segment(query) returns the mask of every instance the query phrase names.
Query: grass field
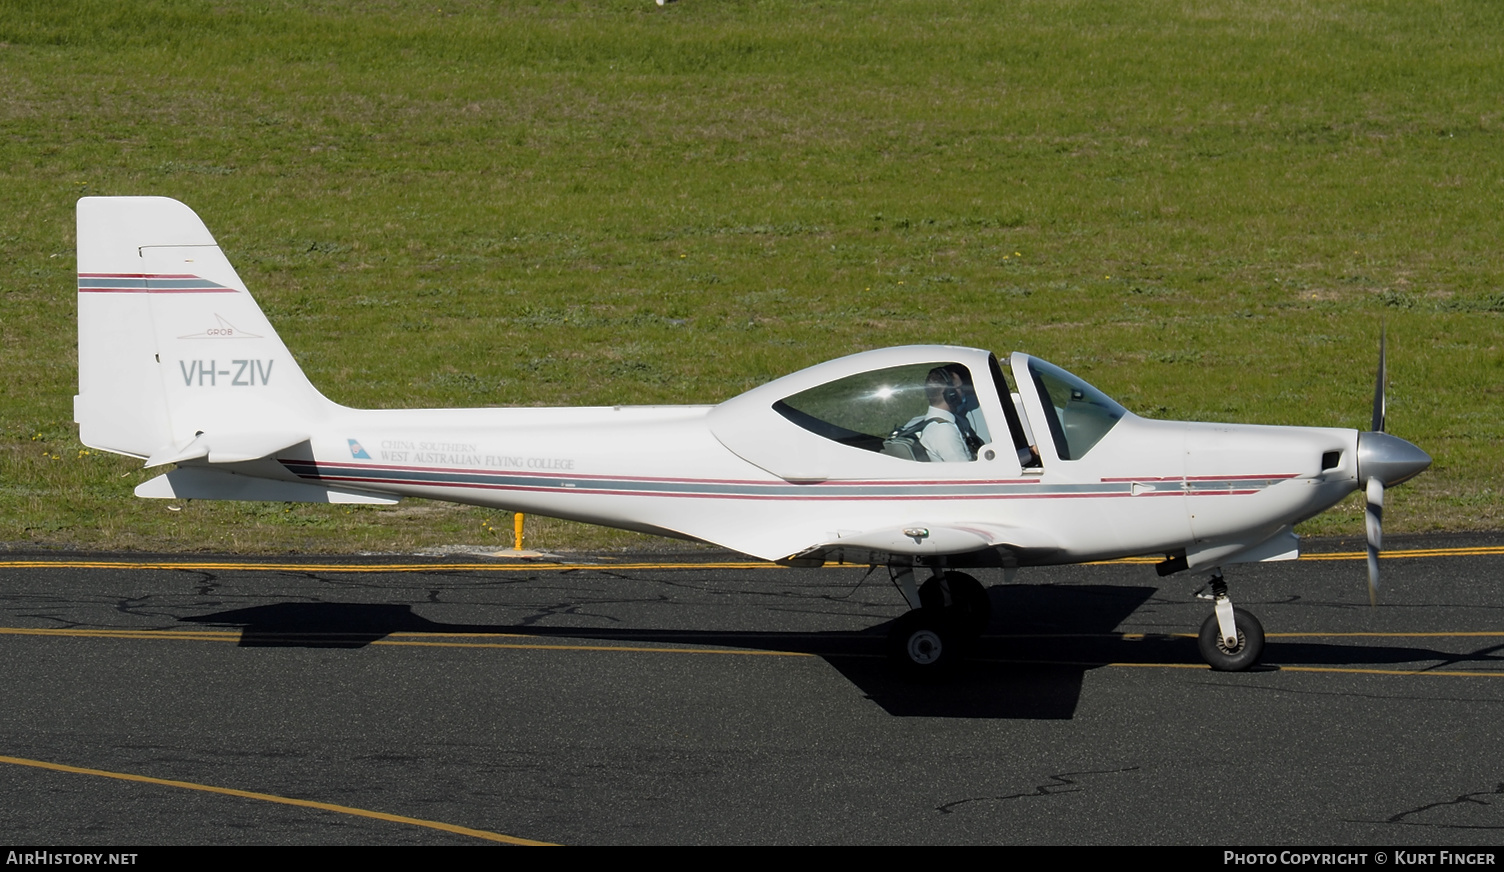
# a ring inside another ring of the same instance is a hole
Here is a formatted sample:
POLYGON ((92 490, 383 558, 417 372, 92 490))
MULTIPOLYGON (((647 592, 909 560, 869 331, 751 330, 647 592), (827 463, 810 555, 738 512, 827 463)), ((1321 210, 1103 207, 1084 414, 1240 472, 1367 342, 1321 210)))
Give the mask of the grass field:
MULTIPOLYGON (((827 357, 890 344, 941 342, 1034 353, 1079 373, 1138 413, 1153 417, 1366 427, 1381 321, 1390 338, 1390 428, 1435 456, 1430 472, 1390 494, 1386 530, 1495 529, 1504 524, 1504 378, 1499 202, 1504 198, 1504 7, 1495 2, 859 2, 423 2, 10 2, 0 6, 0 239, 9 255, 0 261, 0 541, 18 547, 270 551, 414 548, 448 543, 507 544, 511 525, 504 514, 415 502, 394 509, 136 501, 137 462, 83 450, 72 422, 75 364, 73 201, 85 193, 176 196, 201 214, 314 382, 337 402, 370 407, 712 402, 827 357)), ((640 537, 529 521, 530 544, 554 549, 644 544, 640 537)), ((1305 526, 1306 533, 1358 534, 1362 511, 1352 502, 1305 526)))

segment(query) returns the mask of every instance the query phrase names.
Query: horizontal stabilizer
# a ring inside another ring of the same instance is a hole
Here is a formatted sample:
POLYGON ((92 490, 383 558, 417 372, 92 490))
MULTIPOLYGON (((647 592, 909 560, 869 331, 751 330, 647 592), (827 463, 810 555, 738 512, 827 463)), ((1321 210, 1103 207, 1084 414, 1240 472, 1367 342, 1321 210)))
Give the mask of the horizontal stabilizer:
POLYGON ((399 502, 399 498, 352 489, 338 489, 310 483, 267 479, 243 475, 227 471, 200 467, 187 467, 173 470, 141 484, 134 490, 137 497, 163 499, 191 499, 393 505, 399 502))
POLYGON ((200 433, 185 446, 169 445, 156 450, 146 461, 145 468, 205 458, 211 463, 234 463, 260 459, 307 441, 310 435, 302 432, 283 431, 279 432, 211 434, 200 433))

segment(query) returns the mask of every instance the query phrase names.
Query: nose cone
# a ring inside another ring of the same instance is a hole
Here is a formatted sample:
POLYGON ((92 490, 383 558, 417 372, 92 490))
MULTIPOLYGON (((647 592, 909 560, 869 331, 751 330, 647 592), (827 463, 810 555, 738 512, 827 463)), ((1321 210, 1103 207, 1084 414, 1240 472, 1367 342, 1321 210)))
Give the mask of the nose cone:
POLYGON ((1361 432, 1358 436, 1358 475, 1360 482, 1375 477, 1387 487, 1401 483, 1417 475, 1431 464, 1432 458, 1425 452, 1410 442, 1383 432, 1361 432))

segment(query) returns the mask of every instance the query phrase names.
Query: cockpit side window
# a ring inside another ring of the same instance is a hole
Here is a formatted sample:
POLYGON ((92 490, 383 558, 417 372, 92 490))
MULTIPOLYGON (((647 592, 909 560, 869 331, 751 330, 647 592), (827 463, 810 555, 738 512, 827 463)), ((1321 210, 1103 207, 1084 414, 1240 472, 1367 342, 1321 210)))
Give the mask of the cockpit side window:
POLYGON ((929 462, 958 462, 975 460, 978 448, 992 441, 975 396, 974 383, 968 368, 958 363, 941 362, 893 367, 856 374, 797 393, 775 403, 772 408, 792 423, 818 435, 849 446, 911 460, 929 462))
POLYGON ((1068 372, 1045 362, 1030 358, 1028 367, 1047 417, 1047 423, 1060 460, 1078 460, 1104 437, 1127 412, 1123 407, 1084 381, 1068 372))

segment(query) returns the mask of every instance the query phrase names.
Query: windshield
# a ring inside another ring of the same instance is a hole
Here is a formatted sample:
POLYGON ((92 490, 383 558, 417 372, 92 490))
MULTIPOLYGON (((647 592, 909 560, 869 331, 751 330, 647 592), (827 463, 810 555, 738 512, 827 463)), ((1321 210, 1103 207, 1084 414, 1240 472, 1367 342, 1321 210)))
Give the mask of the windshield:
POLYGON ((1028 368, 1045 409, 1053 417, 1047 422, 1060 459, 1065 460, 1081 459, 1128 412, 1110 398, 1073 374, 1040 360, 1029 358, 1028 368))

